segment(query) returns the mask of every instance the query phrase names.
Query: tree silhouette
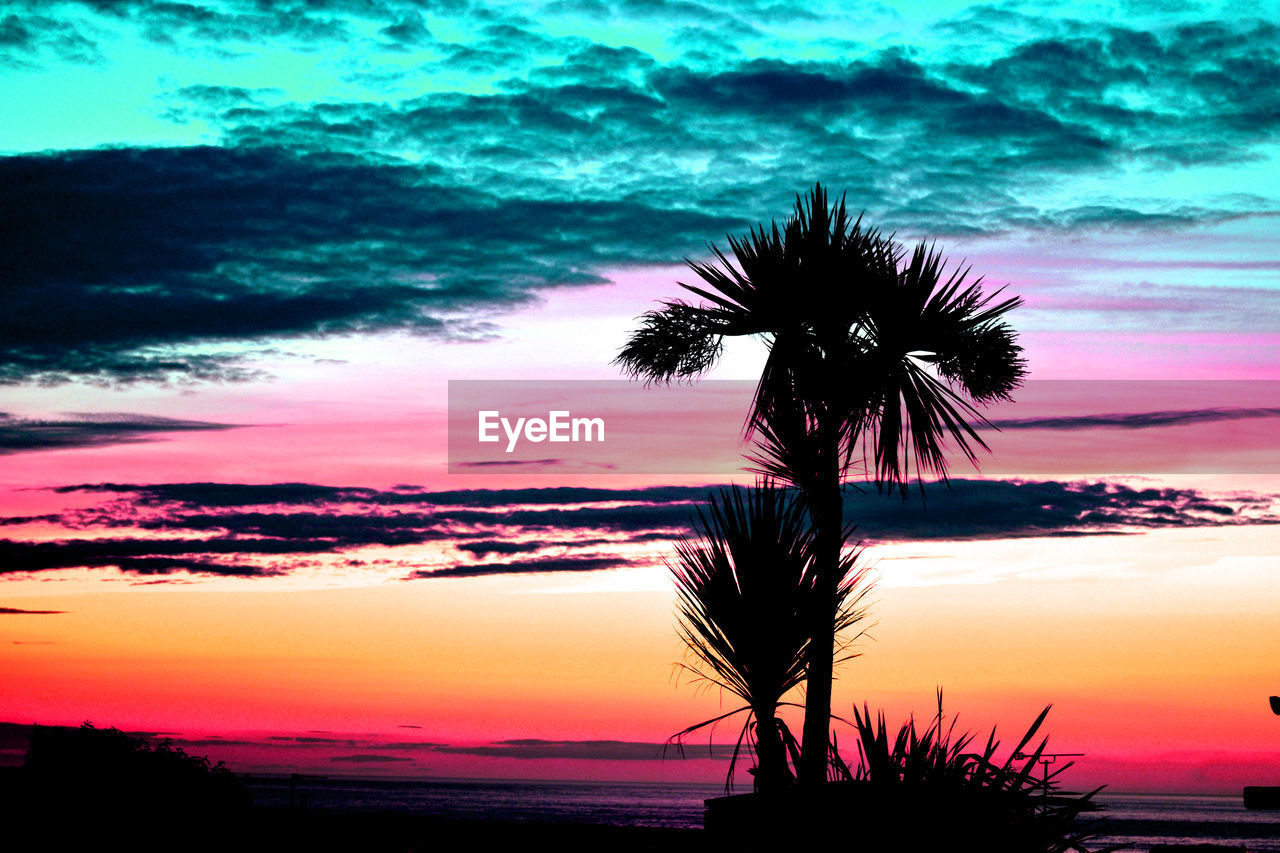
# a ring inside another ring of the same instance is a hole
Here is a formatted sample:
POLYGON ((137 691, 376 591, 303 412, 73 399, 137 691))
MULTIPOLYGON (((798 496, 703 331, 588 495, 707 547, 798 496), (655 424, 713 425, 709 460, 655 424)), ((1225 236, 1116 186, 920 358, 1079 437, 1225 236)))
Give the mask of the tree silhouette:
MULTIPOLYGON (((671 300, 645 315, 615 361, 634 377, 661 382, 698 377, 716 363, 726 336, 761 336, 770 349, 747 421, 757 470, 798 489, 813 523, 818 596, 834 602, 843 546, 843 485, 855 460, 869 460, 867 472, 879 487, 897 488, 905 495, 912 477, 947 476, 947 447, 951 443, 972 462, 986 446, 972 425, 982 417, 975 407, 1008 397, 1024 377, 1025 365, 1014 333, 1003 317, 1022 300, 984 293, 980 281, 967 282, 970 269, 956 266, 948 274, 941 253, 923 241, 910 254, 891 238, 850 218, 843 199, 833 204, 819 183, 801 200, 785 225, 759 226, 742 238, 728 237, 732 260, 713 244, 710 263, 689 262, 702 285, 680 284, 700 301, 671 300)), ((835 631, 831 606, 814 607, 806 663, 807 690, 800 781, 819 785, 827 776, 835 631)))
MULTIPOLYGON (((678 632, 690 651, 688 668, 695 676, 741 698, 746 705, 680 732, 673 740, 742 712, 747 713, 725 784, 728 791, 742 743, 746 740, 756 753, 755 789, 769 793, 789 786, 795 780, 787 758, 798 759, 796 740, 776 713, 784 695, 802 681, 813 607, 820 606, 812 529, 800 501, 787 491, 765 481, 749 489, 731 489, 712 494, 706 513, 699 510, 696 537, 679 539, 672 571, 677 592, 678 632)), ((865 617, 860 602, 866 591, 863 569, 856 563, 857 552, 849 550, 840 564, 833 618, 837 633, 849 628, 865 617)))

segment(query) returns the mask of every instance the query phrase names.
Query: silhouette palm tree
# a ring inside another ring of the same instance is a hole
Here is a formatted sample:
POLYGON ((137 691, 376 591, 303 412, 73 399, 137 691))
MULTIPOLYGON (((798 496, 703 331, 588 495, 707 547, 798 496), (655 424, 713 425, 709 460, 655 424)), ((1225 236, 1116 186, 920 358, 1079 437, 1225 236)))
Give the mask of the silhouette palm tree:
MULTIPOLYGON (((677 742, 692 732, 743 712, 747 713, 725 784, 728 791, 744 738, 755 748, 755 789, 764 792, 778 791, 795 781, 787 759, 795 763, 799 757, 796 742, 777 712, 784 695, 802 681, 813 608, 821 605, 812 530, 802 504, 791 492, 765 481, 750 489, 729 489, 712 494, 707 512, 699 511, 696 536, 679 539, 672 571, 677 592, 678 632, 690 652, 686 669, 742 699, 746 705, 682 731, 673 738, 677 742)), ((839 563, 834 611, 826 615, 840 634, 865 617, 860 602, 867 589, 855 550, 849 549, 839 563)), ((846 542, 853 529, 842 532, 846 542)))
MULTIPOLYGON (((986 446, 971 423, 983 420, 975 406, 1007 398, 1026 373, 1016 336, 1003 317, 1022 300, 984 293, 979 280, 967 283, 969 268, 954 267, 948 275, 940 251, 922 242, 909 254, 893 239, 850 218, 843 199, 833 204, 819 183, 801 200, 783 227, 762 225, 741 238, 728 237, 732 260, 712 244, 712 262, 688 262, 703 284, 680 284, 701 301, 670 300, 644 316, 616 360, 633 377, 662 382, 699 376, 716 363, 726 336, 762 336, 770 348, 746 425, 757 470, 799 489, 814 526, 819 592, 830 601, 834 598, 842 545, 844 481, 855 459, 863 458, 877 487, 898 488, 905 496, 910 480, 934 474, 945 481, 950 442, 972 462, 986 446)), ((814 608, 806 664, 807 691, 800 782, 819 785, 827 776, 834 633, 829 607, 814 608)))

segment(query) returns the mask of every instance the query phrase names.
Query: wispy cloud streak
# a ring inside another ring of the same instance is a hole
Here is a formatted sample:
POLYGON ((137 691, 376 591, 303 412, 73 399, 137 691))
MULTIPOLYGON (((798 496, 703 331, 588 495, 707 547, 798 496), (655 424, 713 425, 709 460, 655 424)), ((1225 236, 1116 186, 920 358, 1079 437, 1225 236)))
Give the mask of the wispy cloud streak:
POLYGON ((1066 430, 1083 430, 1101 427, 1106 428, 1139 429, 1280 417, 1280 408, 1268 407, 1252 408, 1219 408, 1192 410, 1178 410, 1135 413, 1120 413, 1089 415, 994 419, 984 426, 1006 430, 1035 429, 1066 430))
POLYGON ((153 441, 165 433, 232 430, 243 425, 237 425, 124 413, 92 414, 71 414, 62 419, 24 419, 0 412, 0 454, 8 454, 47 450, 95 447, 153 441))

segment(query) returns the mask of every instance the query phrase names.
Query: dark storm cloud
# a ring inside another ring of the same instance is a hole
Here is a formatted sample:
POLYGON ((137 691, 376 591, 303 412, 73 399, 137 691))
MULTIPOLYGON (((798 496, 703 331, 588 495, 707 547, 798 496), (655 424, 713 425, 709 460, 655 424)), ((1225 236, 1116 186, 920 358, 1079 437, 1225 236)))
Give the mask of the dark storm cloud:
POLYGON ((1118 27, 1075 28, 1073 33, 1019 43, 1005 56, 986 65, 955 66, 956 76, 1002 99, 1019 102, 1053 114, 1065 122, 1096 127, 1114 147, 1117 159, 1157 167, 1236 163, 1256 158, 1254 144, 1273 135, 1280 121, 1280 96, 1274 84, 1280 65, 1280 30, 1270 21, 1203 21, 1157 32, 1118 27))
MULTIPOLYGON (((1258 157, 1280 127, 1280 31, 1270 22, 1203 20, 1161 27, 1031 17, 1003 8, 977 7, 940 26, 957 50, 918 49, 886 40, 801 60, 793 41, 768 29, 814 15, 782 4, 634 0, 553 4, 540 12, 680 30, 669 51, 603 43, 529 17, 466 3, 421 4, 386 0, 320 0, 285 7, 242 0, 184 4, 140 0, 69 7, 182 52, 189 45, 332 50, 338 73, 371 97, 304 104, 284 93, 210 84, 163 92, 161 113, 174 122, 208 121, 221 135, 221 147, 84 151, 0 158, 0 381, 245 379, 257 376, 242 344, 302 336, 405 330, 448 338, 489 337, 497 314, 527 302, 547 286, 598 282, 619 266, 673 263, 754 222, 785 215, 797 191, 814 178, 849 192, 851 203, 889 230, 937 236, 1031 230, 1174 229, 1272 210, 1268 198, 1201 194, 1188 201, 1101 196, 1048 203, 1043 189, 1067 178, 1239 163, 1258 157), (414 62, 388 64, 375 58, 413 49, 414 62)), ((46 20, 29 4, 26 14, 0 19, 0 45, 24 62, 78 18, 46 20)))
POLYGON ((431 41, 432 37, 421 14, 415 10, 408 10, 400 15, 395 21, 381 28, 377 33, 386 40, 384 46, 390 49, 406 51, 416 48, 431 41))
POLYGON ((0 68, 28 69, 39 66, 45 58, 78 64, 95 64, 103 59, 96 43, 84 34, 75 23, 39 14, 10 14, 0 16, 0 68))
MULTIPOLYGON (((529 70, 529 79, 543 85, 558 85, 571 84, 600 87, 604 89, 616 89, 625 84, 638 85, 642 83, 646 75, 657 67, 657 61, 648 54, 629 46, 611 46, 600 44, 592 44, 570 50, 563 62, 557 65, 540 67, 529 70)), ((517 83, 512 83, 519 88, 524 88, 517 83)))
POLYGON ((746 221, 779 215, 795 189, 795 163, 822 163, 821 177, 844 188, 890 226, 946 235, 1014 229, 1076 229, 1103 226, 1150 229, 1177 227, 1263 209, 1263 199, 1217 200, 1219 207, 1129 200, 1049 209, 1021 202, 1022 192, 1058 175, 1144 166, 1167 169, 1174 154, 1186 163, 1231 163, 1270 137, 1277 124, 1274 88, 1263 83, 1280 71, 1270 26, 1250 23, 1220 32, 1219 51, 1200 51, 1207 35, 1183 27, 1157 38, 1143 31, 1093 27, 1097 34, 1059 40, 1071 50, 1035 43, 986 62, 939 63, 893 48, 852 60, 799 61, 769 58, 705 67, 677 62, 665 64, 634 48, 572 47, 563 63, 531 68, 502 84, 508 91, 486 94, 435 93, 395 104, 330 104, 286 110, 237 111, 223 120, 229 142, 361 151, 408 145, 435 163, 441 151, 463 158, 455 168, 487 190, 563 198, 587 192, 644 199, 652 204, 719 212, 746 221), (1139 86, 1125 64, 1141 50, 1144 75, 1159 83, 1158 110, 1140 103, 1124 87, 1139 86), (572 165, 586 161, 608 170, 573 174, 572 165), (1224 79, 1245 73, 1249 84, 1231 90, 1224 79), (1007 79, 1036 78, 1037 86, 1009 86, 1007 79))
MULTIPOLYGON (((270 513, 254 512, 207 515, 190 514, 180 517, 96 516, 90 512, 80 514, 74 522, 80 526, 133 527, 148 530, 178 530, 226 532, 242 537, 248 536, 301 542, 308 541, 334 549, 352 548, 367 545, 399 546, 415 544, 463 535, 452 532, 449 522, 463 513, 414 513, 398 512, 392 515, 349 515, 297 511, 270 513)), ((465 519, 489 517, 466 514, 465 519)))
MULTIPOLYGON (((257 485, 207 484, 102 484, 58 489, 105 495, 101 505, 50 516, 3 519, 16 528, 35 519, 76 532, 76 536, 42 541, 0 540, 0 573, 23 574, 69 568, 114 570, 164 579, 175 573, 255 577, 303 571, 347 553, 346 567, 399 571, 407 579, 454 578, 533 573, 594 571, 651 564, 661 559, 648 550, 619 555, 617 546, 670 541, 689 530, 709 487, 660 487, 634 490, 580 488, 428 491, 406 487, 384 490, 297 484, 257 485), (356 558, 368 546, 394 550, 370 560, 356 558)), ((1149 488, 1102 482, 958 480, 928 488, 926 501, 879 496, 870 490, 849 490, 845 516, 865 541, 994 539, 1015 537, 1078 536, 1188 527, 1280 523, 1272 497, 1240 494, 1215 499, 1193 489, 1149 488)))
POLYGON ((60 420, 22 419, 0 412, 0 455, 45 450, 97 447, 157 440, 156 436, 172 432, 235 430, 239 425, 226 424, 123 413, 74 415, 60 420))
POLYGON ((180 504, 188 508, 225 508, 274 504, 309 505, 360 503, 382 506, 417 504, 437 506, 463 506, 475 508, 506 507, 512 505, 557 505, 614 501, 632 501, 644 503, 686 502, 699 499, 707 489, 698 487, 662 486, 633 489, 558 487, 515 489, 478 489, 431 491, 407 485, 388 490, 354 487, 340 487, 301 483, 260 484, 211 483, 137 484, 100 483, 65 486, 53 490, 58 493, 85 492, 128 493, 135 502, 153 505, 180 504))
POLYGON ((988 426, 1004 430, 1032 429, 1080 430, 1101 427, 1137 429, 1252 419, 1280 417, 1280 408, 1219 408, 1195 410, 1163 411, 1139 413, 1120 413, 1076 416, 1000 419, 990 421, 988 426))
POLYGON ((164 0, 118 0, 114 2, 97 2, 90 0, 82 4, 111 16, 134 23, 145 38, 163 45, 186 45, 193 41, 220 43, 224 42, 259 43, 282 39, 305 45, 320 45, 344 42, 351 37, 346 23, 334 14, 364 8, 375 9, 380 4, 310 2, 304 5, 249 2, 211 3, 168 2, 164 0))
POLYGON ((140 575, 166 575, 174 572, 243 577, 276 575, 281 572, 264 566, 226 561, 226 556, 286 555, 317 550, 309 543, 214 539, 184 540, 104 539, 27 541, 0 540, 0 575, 22 574, 66 568, 113 568, 123 572, 140 575))
POLYGON ((271 88, 254 88, 208 85, 201 84, 182 87, 173 92, 175 99, 212 108, 226 109, 255 103, 262 95, 283 95, 282 90, 271 88))
POLYGON ((1009 54, 986 65, 961 68, 958 75, 997 94, 1047 104, 1052 97, 1058 111, 1136 134, 1126 141, 1147 143, 1150 147, 1136 149, 1140 153, 1158 152, 1182 163, 1203 156, 1231 159, 1241 153, 1231 145, 1245 135, 1276 128, 1280 98, 1273 85, 1280 53, 1280 28, 1269 21, 1203 21, 1179 26, 1164 34, 1115 26, 1065 36, 1035 39, 1014 47, 1009 54), (1158 131, 1186 133, 1195 119, 1210 122, 1225 133, 1225 139, 1213 134, 1201 137, 1207 146, 1179 154, 1175 146, 1155 138, 1158 131), (1141 90, 1146 106, 1127 106, 1116 95, 1131 88, 1141 90))
POLYGON ((473 542, 459 543, 456 547, 460 550, 471 553, 479 557, 483 557, 493 554, 505 555, 534 552, 545 548, 548 542, 528 541, 514 542, 498 540, 484 540, 473 542))
POLYGON ((165 346, 390 329, 461 338, 485 333, 475 313, 525 302, 542 286, 599 280, 582 265, 601 252, 641 260, 673 260, 697 235, 719 230, 726 222, 706 214, 658 212, 635 202, 514 201, 438 183, 438 170, 376 165, 344 156, 294 156, 280 150, 185 149, 109 150, 0 159, 0 314, 0 381, 55 380, 71 375, 117 381, 191 374, 235 378, 236 365, 221 353, 173 355, 165 346))

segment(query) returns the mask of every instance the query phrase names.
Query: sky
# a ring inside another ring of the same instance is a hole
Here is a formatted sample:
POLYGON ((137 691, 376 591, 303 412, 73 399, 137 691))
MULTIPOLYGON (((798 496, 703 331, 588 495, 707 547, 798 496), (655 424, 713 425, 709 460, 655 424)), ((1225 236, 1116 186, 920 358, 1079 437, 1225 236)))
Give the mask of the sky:
MULTIPOLYGON (((724 755, 659 760, 664 739, 729 702, 682 675, 667 560, 711 484, 751 482, 740 461, 741 404, 693 388, 664 392, 627 384, 612 361, 639 317, 693 276, 686 266, 755 224, 783 218, 816 180, 903 244, 936 240, 951 265, 1025 300, 1012 315, 1032 381, 992 417, 991 454, 905 501, 854 491, 846 502, 877 580, 868 633, 836 683, 836 713, 866 701, 896 720, 930 714, 938 686, 962 725, 1019 735, 1046 703, 1051 746, 1083 754, 1075 779, 1120 790, 1236 791, 1280 774, 1280 726, 1265 702, 1277 689, 1280 459, 1273 433, 1280 410, 1280 8, 1274 3, 837 3, 557 0, 541 4, 335 0, 296 2, 0 2, 0 552, 0 760, 17 763, 31 722, 159 732, 238 769, 480 777, 718 780, 724 755), (524 395, 573 382, 582 408, 617 398, 634 440, 568 462, 545 449, 451 466, 449 394, 479 379, 524 395)), ((763 364, 763 343, 736 340, 708 378, 747 388, 763 364)))

